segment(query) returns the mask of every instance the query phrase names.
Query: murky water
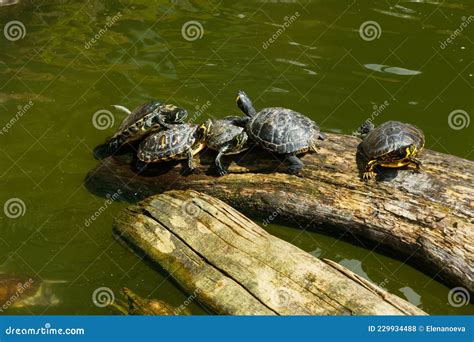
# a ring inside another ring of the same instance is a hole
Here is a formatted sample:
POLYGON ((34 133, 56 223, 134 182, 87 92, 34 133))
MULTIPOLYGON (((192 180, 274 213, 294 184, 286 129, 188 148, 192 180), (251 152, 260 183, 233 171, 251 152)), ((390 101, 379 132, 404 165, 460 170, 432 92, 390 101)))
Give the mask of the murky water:
MULTIPOLYGON (((85 175, 96 164, 91 150, 113 132, 124 116, 110 108, 111 103, 133 107, 154 97, 187 107, 196 121, 238 113, 234 100, 237 89, 245 89, 257 107, 276 105, 293 108, 314 118, 326 131, 350 134, 366 118, 373 117, 376 123, 391 119, 414 123, 425 131, 428 148, 472 159, 474 145, 472 126, 466 123, 473 112, 473 5, 471 1, 378 1, 364 2, 342 1, 264 1, 250 2, 220 1, 207 3, 188 0, 162 1, 21 1, 17 4, 0 8, 0 20, 4 30, 0 36, 0 147, 3 161, 0 165, 1 203, 17 203, 18 211, 0 214, 0 271, 58 281, 49 285, 48 293, 55 296, 49 305, 11 307, 4 312, 12 314, 111 314, 111 309, 96 306, 91 299, 96 288, 108 287, 118 296, 119 288, 127 286, 142 295, 163 299, 175 305, 181 305, 187 297, 165 274, 152 269, 111 238, 111 227, 114 216, 126 205, 92 195, 82 186, 85 175), (101 116, 104 120, 93 121, 94 114, 101 110, 112 111, 101 116)), ((449 288, 395 259, 324 235, 272 225, 269 231, 320 257, 331 258, 433 314, 473 314, 473 306, 452 307, 448 302, 449 288)), ((196 305, 191 305, 195 314, 205 312, 196 305)))

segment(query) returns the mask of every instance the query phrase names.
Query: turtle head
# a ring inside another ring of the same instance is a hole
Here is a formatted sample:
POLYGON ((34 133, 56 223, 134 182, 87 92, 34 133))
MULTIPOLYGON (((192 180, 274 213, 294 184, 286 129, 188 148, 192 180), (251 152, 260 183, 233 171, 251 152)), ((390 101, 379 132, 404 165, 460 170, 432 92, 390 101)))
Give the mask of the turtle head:
POLYGON ((184 122, 188 115, 188 113, 186 109, 182 108, 172 105, 166 105, 162 107, 161 113, 164 122, 169 124, 182 123, 184 122))
POLYGON ((385 165, 394 165, 391 167, 398 167, 400 163, 410 159, 416 157, 418 150, 416 144, 412 144, 404 146, 399 148, 392 151, 381 157, 385 165))
POLYGON ((213 123, 211 119, 207 119, 206 122, 203 123, 198 126, 197 131, 197 135, 199 140, 204 140, 210 135, 212 131, 213 123))
POLYGON ((405 150, 406 158, 413 157, 415 157, 416 156, 418 152, 418 148, 417 148, 416 144, 410 144, 409 146, 405 148, 405 150))
POLYGON ((244 91, 240 90, 237 95, 236 101, 237 105, 242 112, 246 115, 250 117, 254 116, 256 113, 256 111, 249 97, 248 96, 244 91))

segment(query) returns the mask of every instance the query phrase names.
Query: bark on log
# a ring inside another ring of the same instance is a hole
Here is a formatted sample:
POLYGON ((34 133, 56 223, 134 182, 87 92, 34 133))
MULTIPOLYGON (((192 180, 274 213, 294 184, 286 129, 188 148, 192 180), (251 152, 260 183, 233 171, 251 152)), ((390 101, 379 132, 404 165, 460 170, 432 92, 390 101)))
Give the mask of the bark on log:
POLYGON ((331 261, 324 262, 292 245, 269 234, 256 224, 231 207, 214 197, 188 190, 184 191, 172 191, 151 197, 128 208, 115 220, 113 235, 167 270, 187 292, 196 296, 200 302, 220 314, 339 315, 420 315, 423 311, 402 299, 359 277, 343 267, 331 261))
POLYGON ((358 139, 350 136, 334 134, 328 134, 328 139, 322 142, 319 153, 303 156, 305 167, 300 177, 278 172, 287 168, 271 154, 256 148, 243 155, 229 156, 225 159, 230 162, 229 174, 223 177, 216 177, 213 173, 213 159, 215 154, 211 152, 204 153, 198 166, 199 173, 184 176, 180 174, 181 166, 173 164, 159 164, 139 175, 131 165, 131 155, 109 158, 101 162, 86 178, 86 185, 89 190, 102 195, 120 190, 122 195, 143 197, 173 189, 191 189, 211 195, 220 199, 249 216, 263 218, 271 216, 277 222, 296 224, 304 228, 318 228, 337 236, 349 236, 355 241, 369 241, 376 245, 387 247, 404 261, 452 286, 463 286, 474 294, 474 201, 474 163, 457 157, 424 149, 420 156, 424 169, 420 174, 409 170, 386 170, 377 181, 365 182, 361 180, 361 157, 356 158, 358 139))

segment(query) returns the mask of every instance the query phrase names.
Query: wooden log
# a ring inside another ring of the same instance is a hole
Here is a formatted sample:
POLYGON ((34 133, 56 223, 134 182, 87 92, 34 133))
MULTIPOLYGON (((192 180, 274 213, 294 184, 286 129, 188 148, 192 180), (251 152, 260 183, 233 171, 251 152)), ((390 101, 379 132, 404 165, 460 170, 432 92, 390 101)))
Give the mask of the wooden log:
POLYGON ((305 228, 315 228, 362 243, 369 242, 375 245, 387 248, 402 260, 411 264, 427 274, 437 277, 446 284, 452 286, 463 286, 474 294, 474 241, 473 235, 474 162, 425 149, 420 156, 424 170, 420 174, 409 170, 386 170, 377 181, 365 182, 361 180, 361 158, 356 156, 359 139, 347 135, 328 134, 328 139, 322 142, 319 153, 303 156, 305 167, 300 177, 281 173, 286 166, 271 154, 256 148, 243 155, 228 156, 226 160, 230 163, 229 174, 223 177, 217 177, 212 173, 214 153, 204 152, 198 165, 199 173, 183 176, 179 165, 163 163, 139 175, 131 165, 131 156, 127 154, 102 161, 86 178, 86 185, 89 190, 102 195, 119 191, 130 201, 171 189, 192 189, 209 194, 220 199, 252 217, 271 218, 274 222, 287 223, 305 228))
POLYGON ((418 315, 426 313, 406 301, 361 278, 334 262, 324 262, 290 244, 271 235, 239 212, 216 198, 190 190, 182 191, 175 190, 151 197, 128 208, 115 220, 113 235, 167 270, 186 291, 194 295, 201 303, 220 314, 309 315, 418 315))

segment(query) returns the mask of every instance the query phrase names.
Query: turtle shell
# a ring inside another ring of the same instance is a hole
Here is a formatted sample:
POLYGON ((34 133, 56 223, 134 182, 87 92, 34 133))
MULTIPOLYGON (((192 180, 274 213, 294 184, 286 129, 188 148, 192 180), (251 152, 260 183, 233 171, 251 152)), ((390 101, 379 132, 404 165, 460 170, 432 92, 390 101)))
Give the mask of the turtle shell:
POLYGON ((214 150, 218 150, 225 144, 230 142, 240 135, 245 135, 243 139, 247 140, 247 135, 244 128, 236 125, 232 123, 232 120, 239 117, 226 117, 219 120, 212 120, 211 132, 208 136, 206 141, 206 145, 210 148, 214 150))
POLYGON ((247 132, 251 138, 268 150, 281 154, 303 152, 314 146, 317 139, 322 137, 319 126, 313 121, 304 115, 300 113, 288 109, 277 107, 265 108, 252 117, 251 117, 247 127, 247 132))
MULTIPOLYGON (((137 139, 141 136, 140 132, 145 130, 145 122, 156 116, 156 112, 153 112, 162 104, 157 100, 153 100, 134 109, 122 122, 119 127, 117 131, 112 138, 122 137, 123 142, 135 140, 132 138, 136 135, 137 139)), ((149 126, 151 126, 151 122, 148 122, 149 126)))
POLYGON ((139 106, 132 111, 122 122, 118 129, 118 132, 123 131, 147 115, 151 113, 161 105, 160 101, 156 100, 152 100, 152 101, 146 103, 139 106))
POLYGON ((138 158, 143 162, 149 163, 172 159, 182 159, 186 158, 185 152, 194 145, 197 139, 196 133, 198 128, 198 125, 184 124, 175 124, 177 125, 172 125, 166 130, 152 134, 145 138, 140 144, 138 151, 138 158))
POLYGON ((413 144, 420 150, 424 147, 425 140, 423 132, 417 127, 413 125, 396 121, 389 121, 380 125, 370 132, 363 141, 360 146, 364 154, 370 159, 375 159, 389 153, 413 144))
POLYGON ((0 274, 0 306, 6 304, 10 305, 25 299, 26 298, 34 296, 38 291, 40 282, 34 279, 30 278, 21 277, 13 275, 5 274, 0 274))
POLYGON ((157 119, 162 115, 165 122, 171 124, 184 122, 187 115, 186 110, 171 104, 161 104, 157 99, 138 107, 127 116, 121 124, 116 134, 112 138, 112 140, 119 138, 124 143, 129 143, 140 139, 147 134, 153 132, 161 127, 157 119))

